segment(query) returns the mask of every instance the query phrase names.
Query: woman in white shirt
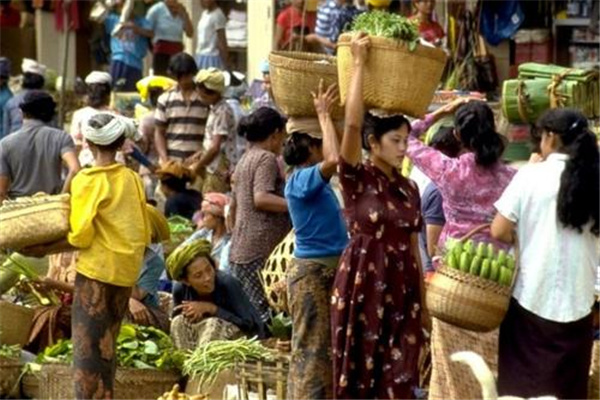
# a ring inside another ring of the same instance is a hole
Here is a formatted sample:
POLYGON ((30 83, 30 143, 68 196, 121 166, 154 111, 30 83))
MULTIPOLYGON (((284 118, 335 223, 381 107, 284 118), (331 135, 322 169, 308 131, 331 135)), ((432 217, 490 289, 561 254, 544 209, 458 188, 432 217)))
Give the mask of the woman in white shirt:
POLYGON ((595 136, 590 132, 586 118, 578 111, 567 109, 554 109, 545 113, 538 121, 541 137, 542 162, 530 164, 521 168, 496 204, 498 212, 492 226, 492 236, 508 243, 513 242, 513 231, 515 227, 520 243, 520 266, 509 310, 500 330, 498 394, 525 397, 552 395, 562 399, 587 398, 587 383, 593 338, 592 311, 594 296, 595 269, 598 261, 599 209, 599 153, 595 136))
POLYGON ((203 11, 197 27, 197 43, 196 60, 199 70, 206 69, 212 67, 223 70, 228 69, 228 46, 225 31, 227 20, 223 12, 217 5, 215 0, 202 0, 203 11))

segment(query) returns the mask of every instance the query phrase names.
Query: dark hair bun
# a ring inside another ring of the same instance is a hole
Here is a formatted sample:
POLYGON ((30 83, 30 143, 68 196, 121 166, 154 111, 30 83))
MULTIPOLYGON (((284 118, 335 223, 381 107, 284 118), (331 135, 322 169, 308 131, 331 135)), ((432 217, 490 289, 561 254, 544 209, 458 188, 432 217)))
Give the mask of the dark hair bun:
POLYGON ((275 110, 267 107, 261 107, 249 115, 242 118, 238 126, 238 134, 250 142, 261 142, 269 138, 269 137, 285 127, 286 119, 279 113, 275 110))

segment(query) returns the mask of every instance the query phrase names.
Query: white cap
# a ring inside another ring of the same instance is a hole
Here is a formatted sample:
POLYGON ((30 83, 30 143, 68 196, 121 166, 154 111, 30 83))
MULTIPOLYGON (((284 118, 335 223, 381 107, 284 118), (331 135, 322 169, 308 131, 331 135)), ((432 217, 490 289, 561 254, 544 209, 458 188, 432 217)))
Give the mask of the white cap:
POLYGON ((100 71, 92 71, 91 73, 86 76, 85 81, 86 84, 101 84, 105 83, 110 85, 111 83, 112 85, 112 78, 110 74, 106 72, 100 71))
POLYGON ((46 70, 46 66, 37 62, 37 61, 28 58, 24 58, 22 62, 21 68, 23 73, 30 73, 37 74, 43 76, 45 75, 46 70))

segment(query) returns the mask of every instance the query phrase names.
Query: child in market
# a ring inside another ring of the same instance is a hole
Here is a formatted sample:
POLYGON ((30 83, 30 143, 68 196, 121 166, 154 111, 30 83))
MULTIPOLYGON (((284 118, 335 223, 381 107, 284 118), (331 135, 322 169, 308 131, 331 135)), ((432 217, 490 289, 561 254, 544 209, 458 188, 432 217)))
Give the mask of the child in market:
POLYGON ((81 253, 77 262, 72 311, 72 334, 74 346, 73 354, 75 395, 77 399, 109 399, 115 397, 113 391, 116 368, 116 340, 122 320, 128 308, 129 299, 143 263, 145 247, 150 243, 150 230, 142 182, 137 174, 116 161, 116 154, 127 138, 135 135, 135 126, 131 120, 108 113, 99 113, 91 118, 83 133, 94 157, 95 165, 80 172, 73 180, 71 190, 71 202, 70 231, 66 240, 45 246, 37 246, 26 251, 30 255, 49 254, 75 248, 81 253))

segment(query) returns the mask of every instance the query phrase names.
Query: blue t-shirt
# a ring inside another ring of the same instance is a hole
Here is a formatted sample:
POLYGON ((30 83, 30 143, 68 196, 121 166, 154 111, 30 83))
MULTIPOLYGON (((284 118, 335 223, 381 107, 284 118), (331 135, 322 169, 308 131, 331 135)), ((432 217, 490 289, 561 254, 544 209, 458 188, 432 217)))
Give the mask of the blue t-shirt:
POLYGON ((162 247, 159 245, 152 245, 146 248, 144 256, 144 262, 137 281, 135 285, 143 289, 147 293, 142 302, 147 306, 156 308, 159 307, 159 298, 158 294, 159 286, 159 280, 162 274, 165 270, 165 262, 162 253, 162 247))
POLYGON ((146 18, 149 22, 154 34, 152 41, 155 43, 161 40, 173 42, 182 42, 183 38, 184 22, 182 18, 178 16, 174 17, 171 13, 166 5, 161 1, 150 8, 147 13, 146 18))
POLYGON ((285 189, 285 193, 296 237, 296 244, 294 256, 301 259, 314 258, 332 257, 341 255, 348 242, 347 228, 342 216, 340 207, 332 188, 320 173, 319 164, 311 167, 298 169, 289 177, 285 189))
POLYGON ((422 210, 422 215, 424 222, 419 241, 421 254, 423 262, 423 266, 426 272, 434 270, 432 263, 432 259, 428 256, 427 248, 426 225, 436 225, 443 226, 445 223, 445 218, 443 210, 443 199, 439 190, 434 183, 430 182, 426 187, 423 193, 421 206, 422 210))
MULTIPOLYGON (((110 35, 121 17, 115 13, 111 13, 105 20, 105 28, 106 32, 110 37, 111 59, 114 61, 119 61, 131 67, 141 70, 143 69, 143 60, 147 53, 149 48, 149 39, 137 34, 131 29, 125 29, 119 37, 110 35)), ((144 18, 140 17, 136 17, 133 22, 139 27, 143 29, 151 29, 150 23, 144 18)))

